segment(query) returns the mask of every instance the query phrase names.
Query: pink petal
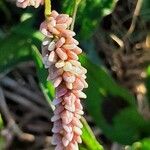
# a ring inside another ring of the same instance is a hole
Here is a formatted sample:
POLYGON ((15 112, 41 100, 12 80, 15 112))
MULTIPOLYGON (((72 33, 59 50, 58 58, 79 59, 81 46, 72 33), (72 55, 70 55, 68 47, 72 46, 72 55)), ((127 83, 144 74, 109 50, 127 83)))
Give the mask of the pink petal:
POLYGON ((73 125, 78 127, 80 128, 84 127, 83 126, 79 119, 75 117, 74 117, 72 121, 72 123, 73 125))
POLYGON ((63 74, 63 78, 66 82, 73 83, 75 81, 75 77, 72 73, 68 72, 64 72, 63 74))
MULTIPOLYGON (((61 68, 65 66, 65 62, 63 60, 59 60, 55 65, 56 68, 61 68)), ((62 68, 62 70, 63 70, 63 69, 62 68)))
POLYGON ((83 115, 84 113, 82 110, 78 109, 76 109, 75 112, 76 113, 80 115, 83 115))
POLYGON ((74 138, 74 140, 81 144, 82 142, 82 140, 80 136, 79 135, 75 135, 74 138))
POLYGON ((57 29, 52 26, 53 25, 48 24, 48 28, 49 32, 55 35, 59 35, 60 33, 57 29))
POLYGON ((73 84, 73 89, 76 90, 83 90, 84 86, 83 82, 78 78, 76 78, 75 82, 73 84))
POLYGON ((77 97, 82 98, 87 98, 86 94, 79 90, 73 90, 73 92, 77 97))
POLYGON ((76 35, 75 32, 74 32, 70 30, 61 29, 60 32, 62 36, 67 37, 71 37, 76 35))
POLYGON ((52 145, 56 145, 61 143, 61 139, 62 139, 60 135, 61 134, 53 134, 52 139, 51 141, 52 145))
POLYGON ((66 94, 67 93, 67 89, 63 86, 60 86, 56 88, 56 98, 58 98, 66 94))
POLYGON ((57 48, 56 51, 57 54, 61 60, 66 60, 68 57, 66 53, 60 48, 57 48))
POLYGON ((65 14, 61 14, 56 18, 57 24, 63 24, 63 23, 67 22, 67 21, 69 17, 70 16, 65 14))
POLYGON ((56 42, 56 47, 59 48, 65 43, 65 39, 66 38, 62 37, 56 42))
POLYGON ((67 44, 63 45, 64 50, 65 49, 67 49, 71 50, 76 48, 77 46, 73 43, 69 44, 67 44))
MULTIPOLYGON (((77 45, 80 43, 78 41, 71 37, 67 37, 66 42, 66 44, 70 44, 75 43, 73 44, 77 45)), ((77 47, 76 46, 76 48, 77 48, 77 47)))
POLYGON ((77 60, 79 59, 77 55, 77 54, 72 51, 67 51, 68 56, 70 59, 77 60))
POLYGON ((64 67, 63 68, 64 71, 68 71, 71 72, 73 68, 72 64, 70 62, 66 62, 64 67))
POLYGON ((72 51, 78 55, 82 53, 82 49, 78 47, 76 47, 76 48, 72 50, 72 51))
POLYGON ((55 20, 58 15, 59 15, 57 11, 53 10, 51 13, 51 15, 55 20))
POLYGON ((55 122, 54 122, 52 130, 53 133, 59 133, 62 129, 62 124, 60 120, 59 120, 55 122))
POLYGON ((64 150, 64 147, 62 143, 61 143, 57 145, 55 149, 56 150, 64 150))
POLYGON ((72 141, 73 137, 73 132, 70 132, 66 134, 65 137, 67 140, 72 141))
POLYGON ((72 132, 72 127, 69 125, 67 125, 63 124, 63 126, 64 130, 68 133, 72 132))
POLYGON ((58 99, 54 99, 52 102, 53 105, 57 105, 61 103, 63 100, 64 99, 58 98, 60 99, 56 98, 58 99))
POLYGON ((79 61, 75 60, 69 60, 69 62, 73 65, 78 67, 82 65, 81 64, 79 61))
POLYGON ((75 104, 76 109, 84 110, 83 109, 83 105, 82 107, 80 99, 76 99, 75 104))
POLYGON ((63 71, 63 69, 57 69, 54 65, 51 65, 50 69, 49 67, 49 73, 48 80, 52 80, 56 78, 61 75, 62 75, 63 71))
POLYGON ((62 140, 62 144, 63 142, 64 147, 67 147, 69 143, 69 139, 68 141, 67 139, 63 137, 62 140))
POLYGON ((75 143, 70 143, 66 150, 79 150, 77 142, 73 142, 75 143))
POLYGON ((48 46, 48 50, 51 51, 53 51, 55 49, 55 45, 56 45, 54 41, 52 41, 48 46))
POLYGON ((55 79, 54 78, 53 84, 54 82, 54 86, 55 88, 59 86, 62 81, 62 77, 60 77, 62 76, 58 77, 55 79))
POLYGON ((64 124, 68 124, 72 121, 73 117, 73 113, 72 113, 69 111, 66 110, 61 113, 61 118, 64 124))
POLYGON ((59 107, 58 105, 54 111, 54 114, 57 115, 59 115, 64 109, 65 108, 61 105, 59 105, 59 107))
POLYGON ((66 22, 67 26, 69 27, 70 26, 72 22, 72 18, 69 17, 66 22))
POLYGON ((65 105, 70 105, 74 104, 74 103, 76 99, 75 95, 73 93, 69 93, 64 96, 64 102, 67 104, 65 105))
POLYGON ((73 89, 73 87, 72 83, 66 82, 66 87, 71 90, 73 89))
POLYGON ((73 129, 73 130, 77 135, 81 135, 82 134, 82 130, 78 127, 74 126, 73 129))
POLYGON ((65 109, 69 110, 71 112, 75 112, 76 108, 75 110, 75 105, 69 106, 70 105, 65 105, 65 109))
POLYGON ((55 26, 57 29, 58 30, 66 29, 68 27, 67 24, 63 23, 65 24, 56 24, 56 26, 55 26))
POLYGON ((57 57, 57 56, 55 52, 53 50, 50 54, 48 59, 49 61, 54 63, 55 61, 56 63, 57 57))
POLYGON ((54 122, 60 119, 60 115, 54 115, 51 119, 52 122, 54 122))

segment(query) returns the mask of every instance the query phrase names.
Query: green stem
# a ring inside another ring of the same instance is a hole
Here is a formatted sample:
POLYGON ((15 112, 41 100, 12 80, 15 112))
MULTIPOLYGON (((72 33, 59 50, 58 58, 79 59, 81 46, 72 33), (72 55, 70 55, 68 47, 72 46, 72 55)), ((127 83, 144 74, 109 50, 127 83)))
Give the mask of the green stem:
POLYGON ((84 146, 85 144, 88 149, 89 150, 93 150, 94 147, 96 150, 104 150, 102 146, 100 144, 96 139, 95 136, 92 131, 90 127, 84 117, 83 118, 82 116, 81 121, 84 127, 82 130, 83 130, 82 138, 84 146))
POLYGON ((76 16, 79 4, 81 1, 82 0, 74 0, 75 2, 74 3, 74 7, 72 17, 73 20, 70 28, 72 31, 74 28, 74 27, 76 16))
POLYGON ((50 15, 51 13, 51 0, 45 0, 45 17, 47 20, 50 15))

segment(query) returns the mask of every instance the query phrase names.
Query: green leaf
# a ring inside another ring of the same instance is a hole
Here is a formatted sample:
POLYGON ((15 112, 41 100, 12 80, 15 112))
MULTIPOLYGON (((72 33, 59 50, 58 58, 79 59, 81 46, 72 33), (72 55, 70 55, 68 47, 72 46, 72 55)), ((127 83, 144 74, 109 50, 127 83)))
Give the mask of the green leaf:
POLYGON ((15 34, 14 34, 10 36, 5 39, 0 41, 0 72, 6 71, 6 67, 7 69, 11 69, 12 67, 20 62, 22 62, 26 60, 28 60, 30 59, 31 47, 29 43, 28 39, 24 39, 22 36, 15 34))
POLYGON ((35 31, 32 27, 33 21, 34 19, 31 17, 18 25, 12 28, 11 33, 12 34, 8 35, 5 39, 0 40, 0 46, 1 44, 0 51, 0 72, 2 72, 10 69, 14 66, 21 62, 29 60, 33 59, 32 58, 32 44, 34 44, 39 47, 40 47, 41 41, 44 37, 43 36, 39 31, 35 31))
POLYGON ((88 111, 92 116, 97 125, 102 129, 104 134, 109 138, 114 141, 116 141, 123 144, 130 144, 136 141, 142 137, 142 135, 150 135, 148 126, 150 125, 150 122, 143 119, 141 115, 137 112, 136 105, 134 96, 125 89, 116 84, 108 74, 108 73, 103 67, 99 67, 93 64, 89 61, 85 55, 81 55, 80 59, 83 65, 88 71, 87 75, 87 79, 89 86, 90 87, 86 90, 87 98, 86 102, 88 111))
POLYGON ((27 20, 13 28, 10 35, 8 35, 4 40, 3 38, 0 42, 0 72, 6 71, 10 69, 14 66, 21 62, 29 60, 31 60, 31 56, 32 50, 31 43, 39 46, 40 44, 39 40, 41 40, 42 36, 39 32, 34 31, 31 27, 32 21, 32 19, 29 19, 27 20))
POLYGON ((89 150, 103 150, 103 148, 97 141, 92 131, 84 118, 81 119, 81 120, 83 124, 84 128, 82 130, 83 132, 82 137, 84 145, 84 147, 87 147, 88 149, 89 150))

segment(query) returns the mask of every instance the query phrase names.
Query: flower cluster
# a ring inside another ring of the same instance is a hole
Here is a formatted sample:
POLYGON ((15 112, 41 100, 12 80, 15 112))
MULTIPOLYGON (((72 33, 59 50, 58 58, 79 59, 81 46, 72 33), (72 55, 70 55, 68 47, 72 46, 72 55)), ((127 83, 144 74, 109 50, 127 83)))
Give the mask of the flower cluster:
POLYGON ((34 6, 36 8, 43 4, 44 2, 44 0, 17 0, 16 4, 18 7, 25 8, 28 6, 34 6))
POLYGON ((78 46, 79 42, 72 37, 76 35, 74 32, 68 29, 72 22, 72 18, 65 14, 59 14, 55 11, 52 12, 48 19, 42 23, 40 29, 42 33, 46 36, 42 43, 42 51, 43 61, 45 65, 49 72, 48 80, 52 81, 56 90, 56 96, 52 103, 55 105, 54 116, 50 119, 54 123, 53 125, 52 132, 54 133, 52 139, 52 144, 56 146, 55 150, 78 150, 78 143, 82 143, 81 137, 82 131, 81 129, 83 125, 80 121, 81 117, 83 114, 83 108, 80 101, 80 98, 86 98, 86 95, 82 91, 83 89, 89 87, 85 80, 86 79, 86 75, 87 70, 81 66, 81 64, 78 60, 78 56, 82 51, 78 46))

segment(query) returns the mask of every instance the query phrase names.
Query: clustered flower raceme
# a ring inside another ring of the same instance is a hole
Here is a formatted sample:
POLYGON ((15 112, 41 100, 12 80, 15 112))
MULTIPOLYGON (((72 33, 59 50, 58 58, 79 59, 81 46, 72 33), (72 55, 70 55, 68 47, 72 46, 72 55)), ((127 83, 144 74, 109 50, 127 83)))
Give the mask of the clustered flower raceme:
POLYGON ((39 7, 39 6, 44 4, 44 0, 17 0, 16 4, 18 7, 25 8, 28 6, 34 6, 35 8, 39 7))
POLYGON ((68 29, 72 21, 72 18, 65 14, 59 14, 53 10, 49 18, 41 24, 40 31, 46 36, 42 44, 42 51, 43 61, 45 65, 49 72, 48 80, 52 81, 56 90, 56 96, 53 102, 55 106, 54 115, 50 120, 54 123, 53 125, 52 132, 54 133, 52 139, 52 144, 56 146, 55 150, 78 150, 78 143, 82 143, 81 137, 82 131, 81 129, 83 125, 80 121, 81 115, 83 115, 83 108, 80 101, 80 98, 86 98, 86 95, 82 92, 83 88, 89 87, 85 80, 86 79, 86 75, 87 69, 83 68, 78 60, 78 56, 82 51, 77 45, 79 44, 77 40, 74 39, 75 33, 68 29))

